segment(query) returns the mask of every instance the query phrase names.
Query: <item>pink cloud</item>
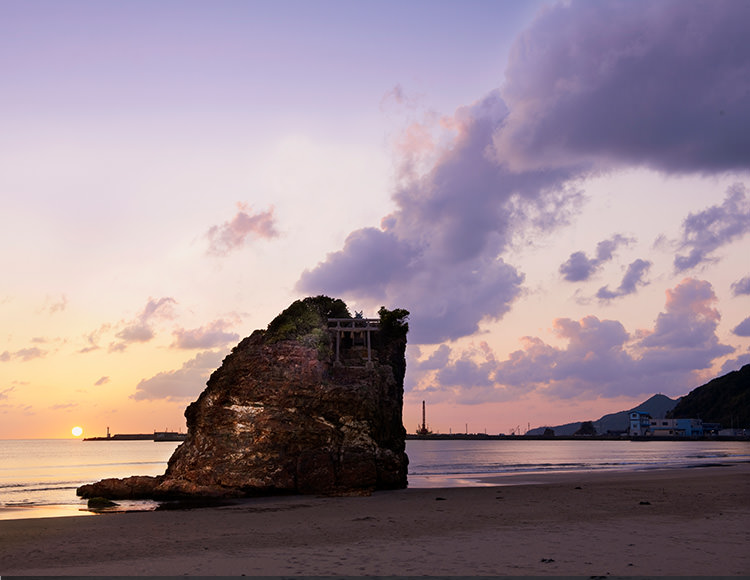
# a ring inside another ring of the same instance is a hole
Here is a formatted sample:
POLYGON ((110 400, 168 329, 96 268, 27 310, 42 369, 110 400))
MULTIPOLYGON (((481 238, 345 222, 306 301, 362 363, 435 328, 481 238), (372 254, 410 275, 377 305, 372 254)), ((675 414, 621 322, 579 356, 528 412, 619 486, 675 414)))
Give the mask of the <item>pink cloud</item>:
POLYGON ((666 290, 666 303, 665 312, 659 314, 653 332, 642 339, 641 345, 650 348, 671 348, 686 347, 703 344, 712 337, 720 319, 720 315, 715 306, 717 299, 709 282, 688 278, 680 282, 675 288, 666 290))
POLYGON ((78 353, 83 354, 95 351, 101 348, 98 344, 104 333, 108 332, 111 328, 111 324, 104 324, 95 330, 85 335, 84 334, 85 346, 77 351, 78 353))
POLYGON ((208 349, 224 345, 230 342, 235 342, 239 340, 239 335, 225 330, 231 324, 223 319, 219 319, 198 328, 192 329, 187 329, 181 328, 174 331, 173 335, 175 339, 172 345, 173 348, 184 349, 208 349))
POLYGON ((208 254, 221 257, 241 248, 245 243, 248 237, 259 239, 272 239, 279 235, 276 226, 273 207, 264 212, 252 214, 248 205, 243 203, 237 203, 238 213, 230 220, 221 225, 213 226, 209 229, 206 235, 209 241, 208 254))
MULTIPOLYGON (((174 315, 173 307, 177 301, 170 297, 164 297, 159 299, 150 298, 140 314, 134 319, 126 323, 115 335, 118 340, 110 344, 108 350, 111 352, 123 352, 131 343, 142 343, 147 342, 154 338, 155 334, 153 327, 153 322, 160 319, 172 319, 174 315)), ((94 349, 88 348, 80 352, 86 352, 94 349)))
POLYGON ((154 337, 154 331, 148 324, 139 322, 139 323, 130 325, 124 328, 115 335, 125 343, 140 342, 146 342, 150 340, 154 337))
POLYGON ((54 299, 47 297, 43 306, 39 312, 46 312, 51 315, 60 312, 64 311, 67 307, 68 301, 67 296, 63 294, 58 299, 54 299))
POLYGON ((48 352, 35 347, 28 347, 30 348, 25 348, 12 352, 6 350, 0 354, 0 362, 9 362, 12 360, 18 360, 25 362, 38 358, 44 357, 48 352))
POLYGON ((434 152, 436 145, 433 136, 429 127, 422 123, 414 122, 405 129, 395 144, 395 150, 398 156, 399 162, 399 173, 401 178, 404 179, 415 175, 420 164, 425 161, 430 154, 434 152))
POLYGON ((559 398, 634 396, 659 392, 675 395, 685 394, 699 382, 700 372, 710 367, 717 359, 735 351, 732 347, 720 343, 716 333, 720 317, 715 307, 716 297, 709 282, 687 278, 666 293, 665 311, 659 314, 651 331, 629 334, 618 320, 602 320, 595 316, 587 316, 579 320, 560 318, 553 322, 554 333, 566 342, 565 347, 555 347, 536 337, 524 337, 522 348, 510 354, 506 360, 498 360, 486 344, 459 352, 447 351, 445 345, 433 355, 447 362, 430 376, 432 357, 424 361, 415 361, 411 366, 422 379, 419 389, 428 388, 431 392, 464 404, 506 400, 536 391, 559 398))
POLYGON ((206 351, 200 353, 185 363, 178 369, 161 372, 149 378, 141 380, 136 387, 135 393, 130 397, 135 400, 155 400, 164 399, 170 401, 182 401, 194 399, 203 390, 205 383, 211 372, 217 368, 221 362, 223 354, 212 351, 206 351))
POLYGON ((412 94, 406 91, 401 84, 396 84, 393 88, 385 93, 381 99, 380 106, 381 110, 385 110, 389 105, 393 104, 400 107, 404 107, 410 109, 415 109, 423 96, 419 94, 412 94))

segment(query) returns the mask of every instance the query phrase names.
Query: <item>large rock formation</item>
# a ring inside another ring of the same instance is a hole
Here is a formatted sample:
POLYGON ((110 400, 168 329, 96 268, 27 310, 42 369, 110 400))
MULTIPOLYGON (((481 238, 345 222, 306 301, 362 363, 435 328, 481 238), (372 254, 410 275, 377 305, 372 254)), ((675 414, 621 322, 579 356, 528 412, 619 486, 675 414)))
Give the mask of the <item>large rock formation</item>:
POLYGON ((275 493, 354 493, 406 487, 408 458, 405 453, 405 430, 402 423, 403 384, 408 311, 381 309, 379 320, 352 319, 344 302, 321 296, 297 301, 275 319, 265 331, 258 330, 238 344, 209 379, 206 390, 186 410, 188 436, 171 457, 165 475, 153 478, 140 476, 123 479, 111 479, 80 487, 77 494, 87 497, 132 498, 225 497, 275 493), (328 328, 332 318, 355 320, 358 328, 377 328, 368 334, 365 330, 339 332, 328 328))

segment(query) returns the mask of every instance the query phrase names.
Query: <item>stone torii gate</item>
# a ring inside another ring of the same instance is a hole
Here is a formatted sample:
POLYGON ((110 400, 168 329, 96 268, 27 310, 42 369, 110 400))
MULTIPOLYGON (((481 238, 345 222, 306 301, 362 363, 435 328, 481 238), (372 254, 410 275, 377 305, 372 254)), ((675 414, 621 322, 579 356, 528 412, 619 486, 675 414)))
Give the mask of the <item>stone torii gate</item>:
POLYGON ((367 367, 372 366, 372 348, 371 333, 376 332, 380 330, 380 319, 352 318, 328 318, 328 324, 329 330, 335 332, 336 340, 336 354, 335 365, 341 365, 340 356, 340 351, 341 339, 344 332, 355 333, 364 333, 367 350, 367 367))

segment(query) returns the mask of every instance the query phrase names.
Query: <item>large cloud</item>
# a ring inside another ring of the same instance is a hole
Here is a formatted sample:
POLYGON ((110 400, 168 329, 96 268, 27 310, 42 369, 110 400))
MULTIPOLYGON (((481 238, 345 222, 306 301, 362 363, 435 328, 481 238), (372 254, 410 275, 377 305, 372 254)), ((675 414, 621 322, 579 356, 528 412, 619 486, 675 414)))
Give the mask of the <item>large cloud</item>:
MULTIPOLYGON (((427 388, 448 388, 457 403, 468 403, 505 400, 524 392, 538 390, 559 398, 585 397, 594 394, 607 397, 644 395, 659 392, 680 396, 694 387, 697 379, 695 372, 707 369, 717 359, 733 352, 734 348, 720 343, 716 333, 720 317, 715 307, 716 298, 710 283, 687 278, 668 292, 664 312, 659 314, 652 331, 630 334, 618 320, 601 320, 595 316, 587 316, 580 320, 561 318, 554 321, 554 333, 566 342, 565 347, 554 347, 535 337, 524 337, 522 349, 514 352, 505 360, 497 360, 487 346, 456 353, 443 351, 440 355, 441 360, 451 359, 432 377, 433 383, 425 381, 427 388)), ((417 370, 427 370, 416 363, 417 370)))
MULTIPOLYGON (((566 2, 544 10, 514 45, 503 87, 441 122, 455 131, 455 138, 435 153, 436 142, 422 128, 409 132, 399 152, 404 164, 393 198, 398 207, 379 227, 352 232, 344 247, 301 276, 296 289, 306 293, 326 292, 367 302, 398 305, 412 311, 413 342, 434 343, 475 333, 483 319, 500 319, 522 291, 523 273, 502 259, 512 240, 527 236, 534 227, 549 232, 568 219, 578 193, 566 188, 578 178, 617 167, 643 166, 670 173, 711 173, 750 168, 750 76, 750 44, 746 40, 750 3, 668 0, 661 2, 566 2)), ((647 265, 637 262, 617 290, 602 289, 603 299, 629 294, 642 282, 647 265)), ((592 272, 589 257, 578 255, 562 274, 582 279, 592 272)))
POLYGON ((378 302, 392 304, 409 309, 412 315, 412 341, 419 343, 433 343, 475 333, 482 318, 497 319, 504 314, 521 291, 523 275, 499 256, 514 238, 534 227, 551 228, 569 219, 571 205, 578 201, 578 193, 563 186, 570 173, 559 171, 535 171, 516 175, 504 169, 486 155, 493 133, 501 127, 507 111, 498 94, 494 93, 472 106, 460 109, 448 123, 456 132, 454 141, 438 154, 436 163, 425 174, 409 175, 393 195, 400 209, 383 219, 381 228, 365 228, 351 233, 341 251, 329 254, 324 262, 303 273, 297 288, 306 293, 322 292, 353 297, 376 306, 378 302))
POLYGON ((610 166, 637 165, 668 172, 706 173, 748 169, 750 165, 750 83, 750 45, 747 41, 747 24, 750 20, 750 3, 735 0, 634 2, 623 0, 603 2, 578 1, 559 3, 542 11, 530 28, 517 39, 512 49, 502 94, 511 112, 502 130, 494 135, 497 159, 517 169, 544 168, 585 164, 610 166))

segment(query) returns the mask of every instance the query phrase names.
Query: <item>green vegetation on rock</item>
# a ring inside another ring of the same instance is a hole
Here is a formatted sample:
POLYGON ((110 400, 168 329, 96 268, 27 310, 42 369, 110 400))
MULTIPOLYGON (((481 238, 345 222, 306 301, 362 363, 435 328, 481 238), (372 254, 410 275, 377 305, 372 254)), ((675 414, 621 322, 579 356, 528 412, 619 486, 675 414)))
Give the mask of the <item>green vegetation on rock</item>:
MULTIPOLYGON (((306 346, 317 349, 320 360, 332 357, 332 342, 328 327, 328 318, 353 318, 347 306, 342 300, 320 295, 295 301, 269 323, 264 335, 265 343, 270 344, 285 340, 295 340, 306 346)), ((408 321, 409 312, 404 309, 389 310, 382 306, 378 312, 380 319, 380 329, 376 337, 374 347, 382 352, 388 345, 392 348, 396 344, 405 344, 409 328, 408 321)), ((383 352, 385 359, 390 359, 394 354, 394 361, 400 361, 404 355, 397 350, 392 353, 383 352)), ((403 376, 405 369, 403 363, 395 362, 397 375, 403 376)), ((357 317, 362 318, 364 314, 357 312, 357 317)))
POLYGON ((274 319, 268 326, 265 335, 265 341, 270 344, 284 340, 296 340, 309 347, 317 349, 321 360, 331 355, 331 339, 327 330, 328 318, 352 318, 347 306, 342 300, 320 295, 315 297, 308 297, 294 302, 274 319))
POLYGON ((380 327, 382 335, 385 339, 404 338, 409 331, 408 319, 410 312, 404 309, 387 310, 383 305, 378 312, 380 319, 380 327))
POLYGON ((403 383, 406 371, 406 363, 404 355, 406 344, 406 338, 409 328, 408 321, 409 311, 404 309, 387 310, 384 306, 379 309, 380 325, 380 332, 377 333, 376 346, 381 352, 381 356, 392 368, 397 381, 403 383))

